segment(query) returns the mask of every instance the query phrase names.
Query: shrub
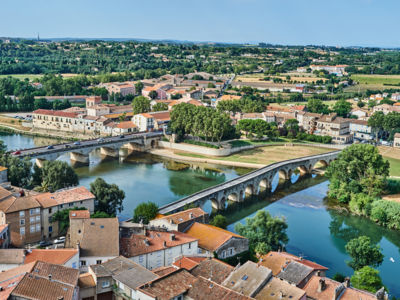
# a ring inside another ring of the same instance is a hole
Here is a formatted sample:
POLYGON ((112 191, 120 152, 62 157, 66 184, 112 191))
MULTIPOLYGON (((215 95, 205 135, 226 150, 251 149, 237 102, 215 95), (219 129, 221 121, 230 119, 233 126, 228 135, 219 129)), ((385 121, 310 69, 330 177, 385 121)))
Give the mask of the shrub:
POLYGON ((389 201, 383 200, 379 200, 372 203, 371 214, 370 218, 380 225, 385 226, 392 229, 400 229, 400 203, 389 201))

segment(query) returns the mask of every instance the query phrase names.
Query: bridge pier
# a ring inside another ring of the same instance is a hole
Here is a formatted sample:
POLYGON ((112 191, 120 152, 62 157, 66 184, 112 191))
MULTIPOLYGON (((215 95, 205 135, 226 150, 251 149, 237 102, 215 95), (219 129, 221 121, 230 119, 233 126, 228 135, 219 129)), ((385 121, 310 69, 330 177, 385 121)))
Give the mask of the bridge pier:
POLYGON ((292 173, 292 171, 290 170, 287 171, 283 170, 279 170, 279 178, 285 180, 285 181, 290 180, 292 173))
POLYGON ((142 152, 146 151, 145 146, 141 145, 137 143, 135 143, 131 142, 126 144, 122 147, 125 148, 132 152, 135 151, 142 152))
POLYGON ((101 147, 100 150, 100 154, 104 156, 112 157, 116 158, 119 157, 119 149, 116 149, 108 147, 101 147))
POLYGON ((84 165, 89 165, 89 155, 85 155, 77 152, 70 152, 70 160, 72 164, 76 164, 76 163, 84 165))

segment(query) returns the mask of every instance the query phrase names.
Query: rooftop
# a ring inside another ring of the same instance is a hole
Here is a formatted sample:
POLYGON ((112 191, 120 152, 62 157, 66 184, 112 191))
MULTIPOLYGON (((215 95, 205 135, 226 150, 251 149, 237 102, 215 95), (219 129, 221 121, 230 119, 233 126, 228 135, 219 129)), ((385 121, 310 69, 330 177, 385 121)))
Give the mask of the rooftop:
POLYGON ((10 196, 12 197, 9 197, 4 200, 0 201, 0 210, 4 212, 5 213, 10 213, 19 211, 23 210, 27 210, 33 208, 39 208, 40 206, 39 202, 37 201, 36 200, 34 196, 18 197, 10 196))
POLYGON ((123 237, 120 239, 120 243, 121 255, 127 257, 131 257, 164 249, 177 246, 188 243, 198 240, 186 234, 175 231, 168 232, 152 230, 147 230, 145 235, 139 235, 133 234, 128 238, 123 237))
POLYGON ((72 219, 86 219, 90 218, 90 214, 89 210, 73 210, 69 211, 69 218, 72 219))
POLYGON ((49 263, 54 264, 62 265, 69 261, 71 258, 78 254, 78 250, 76 249, 65 249, 59 248, 61 249, 36 249, 28 250, 26 255, 25 264, 28 263, 37 261, 41 261, 49 263))
POLYGON ((221 247, 225 243, 229 240, 234 237, 244 239, 244 237, 223 229, 211 225, 195 222, 187 231, 186 233, 191 236, 199 240, 199 247, 211 251, 215 251, 221 247))
POLYGON ((209 259, 201 261, 191 272, 195 277, 201 276, 205 278, 208 278, 217 283, 220 284, 227 278, 234 269, 232 266, 217 259, 209 259))
POLYGON ((292 284, 298 285, 299 284, 312 272, 313 272, 313 268, 307 266, 299 262, 295 261, 291 261, 286 267, 285 269, 280 272, 277 276, 278 278, 283 279, 287 281, 292 284))
POLYGON ((158 221, 160 219, 168 220, 167 221, 172 223, 173 224, 179 224, 193 219, 198 217, 207 215, 208 214, 199 207, 196 208, 188 209, 181 212, 175 213, 167 216, 159 215, 157 217, 158 221))
POLYGON ((25 260, 25 249, 0 249, 0 264, 23 264, 25 260))
POLYGON ((61 111, 54 110, 38 109, 33 112, 33 114, 47 115, 52 116, 61 117, 74 118, 78 116, 78 114, 77 113, 61 111))
POLYGON ((40 203, 43 208, 46 208, 73 202, 82 201, 93 199, 96 197, 84 186, 83 186, 57 191, 53 193, 49 193, 49 192, 41 194, 35 196, 36 200, 40 203))
POLYGON ((256 300, 283 300, 287 299, 294 300, 299 300, 303 298, 305 294, 305 291, 297 287, 275 277, 272 277, 270 280, 261 290, 255 297, 256 300))
POLYGON ((79 275, 78 284, 81 289, 93 287, 96 287, 96 284, 94 279, 92 275, 93 274, 88 273, 84 273, 79 275))

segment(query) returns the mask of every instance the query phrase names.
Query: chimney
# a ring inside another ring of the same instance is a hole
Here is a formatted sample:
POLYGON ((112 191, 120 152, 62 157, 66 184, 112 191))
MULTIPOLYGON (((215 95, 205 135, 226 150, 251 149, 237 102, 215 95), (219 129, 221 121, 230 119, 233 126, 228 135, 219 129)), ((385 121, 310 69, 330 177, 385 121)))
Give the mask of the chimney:
POLYGON ((189 213, 189 218, 192 219, 193 219, 193 213, 189 213))
POLYGON ((144 244, 147 246, 149 246, 149 242, 147 238, 143 240, 144 244))
POLYGON ((318 290, 317 290, 319 293, 325 290, 326 286, 325 279, 321 279, 323 278, 319 279, 318 290))
POLYGON ((166 241, 163 241, 163 247, 166 247, 166 241))
POLYGON ((351 278, 347 277, 345 278, 343 283, 346 288, 349 288, 350 286, 350 279, 351 278))
POLYGON ((385 291, 384 287, 383 287, 377 291, 375 295, 376 299, 379 300, 387 300, 388 298, 388 296, 386 292, 385 291))
POLYGON ((171 234, 170 236, 170 240, 173 241, 175 240, 175 234, 171 234))
POLYGON ((52 279, 52 275, 50 273, 48 276, 49 281, 50 280, 52 279))
POLYGON ((321 274, 321 271, 319 269, 316 274, 319 278, 321 274))
POLYGON ((280 291, 279 294, 279 298, 277 299, 283 299, 284 295, 282 291, 280 291))
POLYGON ((345 286, 342 284, 340 284, 340 285, 336 287, 334 293, 333 300, 335 300, 339 299, 340 296, 345 289, 345 286))

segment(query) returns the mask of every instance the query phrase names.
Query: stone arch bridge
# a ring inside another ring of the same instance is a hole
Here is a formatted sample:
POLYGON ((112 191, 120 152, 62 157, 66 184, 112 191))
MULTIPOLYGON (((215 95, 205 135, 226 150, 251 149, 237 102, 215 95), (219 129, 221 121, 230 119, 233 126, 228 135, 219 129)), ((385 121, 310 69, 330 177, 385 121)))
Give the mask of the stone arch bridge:
POLYGON ((162 214, 173 213, 183 210, 184 205, 194 204, 198 206, 208 200, 211 200, 213 208, 219 210, 224 210, 227 200, 238 202, 244 201, 246 195, 257 195, 263 189, 267 189, 271 188, 271 183, 277 172, 281 178, 288 181, 297 168, 301 174, 307 174, 311 173, 315 165, 319 163, 325 167, 335 160, 341 151, 336 151, 327 153, 277 162, 239 177, 213 187, 201 191, 161 207, 158 211, 162 214))
POLYGON ((89 153, 96 149, 100 148, 100 152, 103 156, 116 157, 129 155, 134 151, 145 151, 157 147, 158 142, 163 135, 163 132, 152 132, 148 133, 131 134, 123 136, 107 137, 99 139, 87 140, 81 141, 77 144, 72 142, 60 144, 52 145, 50 149, 46 146, 20 150, 12 154, 21 158, 28 157, 36 159, 36 163, 40 168, 44 160, 54 160, 66 153, 70 153, 70 158, 72 163, 76 163, 89 164, 89 153))

